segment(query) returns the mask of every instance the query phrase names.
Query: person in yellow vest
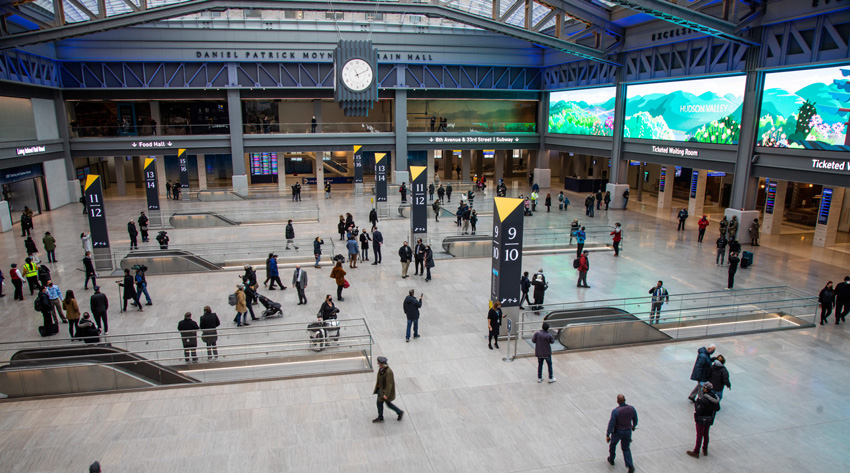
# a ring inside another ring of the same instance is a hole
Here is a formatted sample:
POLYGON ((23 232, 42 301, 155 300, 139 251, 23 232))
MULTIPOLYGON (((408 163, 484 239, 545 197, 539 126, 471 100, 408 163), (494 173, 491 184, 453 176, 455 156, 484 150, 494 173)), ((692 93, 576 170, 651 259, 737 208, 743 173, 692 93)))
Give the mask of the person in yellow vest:
POLYGON ((31 257, 27 257, 25 261, 24 268, 24 274, 27 280, 31 296, 36 290, 40 289, 40 285, 38 281, 38 265, 31 257))

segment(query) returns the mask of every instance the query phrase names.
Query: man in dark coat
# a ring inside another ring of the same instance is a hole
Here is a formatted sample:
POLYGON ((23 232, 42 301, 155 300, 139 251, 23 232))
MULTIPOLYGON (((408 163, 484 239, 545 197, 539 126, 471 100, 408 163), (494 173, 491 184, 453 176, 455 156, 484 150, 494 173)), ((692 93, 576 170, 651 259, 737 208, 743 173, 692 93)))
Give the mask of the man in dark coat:
POLYGON ((96 277, 96 272, 93 264, 91 258, 91 253, 87 251, 83 260, 85 271, 85 278, 84 289, 88 289, 88 283, 91 279, 93 286, 97 286, 96 277))
POLYGON ((305 294, 305 290, 307 286, 308 282, 308 278, 306 272, 301 268, 300 264, 296 264, 296 267, 293 274, 292 283, 298 293, 299 301, 298 305, 302 305, 307 304, 307 299, 305 294))
POLYGON ((375 228, 378 222, 378 217, 377 212, 375 208, 371 208, 368 219, 371 224, 373 229, 375 228))
POLYGON ((528 293, 531 286, 531 282, 529 278, 529 272, 524 272, 520 282, 521 288, 521 293, 522 295, 520 300, 520 304, 519 309, 525 309, 522 306, 523 301, 524 301, 530 304, 528 293))
POLYGON ((418 332, 419 310, 422 305, 422 294, 417 301, 414 295, 414 290, 411 288, 403 303, 403 309, 407 319, 406 338, 406 342, 409 342, 410 336, 411 326, 413 326, 414 335, 414 339, 420 337, 418 332))
POLYGON ((139 218, 137 219, 139 226, 139 230, 141 233, 142 242, 149 242, 149 238, 148 229, 149 220, 145 213, 141 211, 139 218))
POLYGON ((398 415, 397 420, 401 421, 405 412, 395 406, 392 402, 395 398, 394 376, 392 371, 387 364, 387 358, 380 355, 377 359, 379 369, 378 370, 376 384, 372 394, 377 395, 377 403, 378 417, 372 420, 373 423, 379 423, 384 421, 383 414, 384 403, 398 415))
POLYGON ((204 306, 204 313, 201 317, 199 326, 202 331, 202 339, 207 347, 208 361, 213 361, 218 359, 217 342, 217 332, 216 328, 220 325, 220 321, 216 314, 212 312, 210 306, 204 306))
POLYGON ((613 410, 610 417, 606 433, 606 440, 609 444, 609 456, 607 460, 611 465, 615 465, 616 446, 620 443, 628 473, 634 472, 635 470, 630 449, 630 444, 632 440, 632 432, 635 430, 638 423, 638 417, 635 408, 627 404, 623 394, 618 394, 617 399, 618 407, 613 410))
POLYGON ((291 218, 285 228, 286 247, 284 248, 289 251, 290 247, 291 243, 297 251, 299 247, 294 243, 295 233, 291 218))
POLYGON ((536 274, 532 277, 531 282, 534 287, 533 295, 534 299, 534 303, 533 310, 540 310, 541 306, 544 302, 545 291, 548 287, 542 268, 540 268, 536 274))
POLYGON ((850 310, 850 276, 846 276, 843 281, 835 286, 834 295, 835 293, 835 324, 838 325, 845 320, 846 316, 850 310))
POLYGON ((697 384, 687 398, 693 402, 694 401, 701 388, 701 384, 709 380, 710 372, 710 368, 712 361, 711 354, 713 354, 716 348, 714 344, 711 344, 707 347, 702 347, 698 349, 698 354, 690 379, 697 382, 697 384))
POLYGON ((130 250, 138 249, 138 239, 137 241, 138 231, 134 221, 130 220, 127 225, 128 234, 130 239, 130 250))
POLYGON ((123 307, 121 311, 123 312, 127 311, 127 305, 129 300, 133 301, 132 305, 137 307, 139 311, 143 311, 143 307, 140 303, 138 295, 135 289, 135 282, 134 278, 130 273, 130 269, 125 269, 123 282, 119 285, 123 288, 123 307))
POLYGON ((96 285, 93 288, 95 292, 90 299, 90 306, 94 320, 97 326, 104 334, 108 334, 108 317, 107 313, 108 307, 108 299, 106 295, 100 292, 100 287, 96 285))
POLYGON ((198 363, 197 350, 197 332, 200 328, 196 322, 192 320, 190 311, 184 314, 184 319, 179 322, 177 328, 180 333, 181 338, 184 349, 184 357, 187 364, 191 362, 198 363))
POLYGON ((399 247, 398 254, 400 258, 402 270, 402 278, 407 278, 409 277, 408 273, 409 265, 413 257, 413 252, 406 240, 400 248, 399 247))
POLYGON ((381 249, 384 241, 382 234, 377 228, 376 226, 373 226, 373 231, 372 235, 373 245, 374 260, 372 264, 376 265, 381 263, 382 259, 381 249))
POLYGON ((495 340, 495 348, 499 349, 498 340, 502 318, 501 301, 495 301, 492 308, 489 310, 487 318, 488 320, 488 345, 489 349, 493 350, 492 341, 495 340))

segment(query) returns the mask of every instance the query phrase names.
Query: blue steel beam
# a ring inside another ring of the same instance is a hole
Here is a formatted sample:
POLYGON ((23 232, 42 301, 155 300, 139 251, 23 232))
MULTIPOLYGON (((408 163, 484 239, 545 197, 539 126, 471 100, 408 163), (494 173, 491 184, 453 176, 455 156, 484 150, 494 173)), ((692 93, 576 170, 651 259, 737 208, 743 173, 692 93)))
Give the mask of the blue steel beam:
POLYGON ((435 4, 417 4, 359 1, 346 1, 333 4, 324 0, 247 0, 236 2, 225 0, 193 0, 184 2, 101 19, 97 19, 49 29, 17 34, 0 38, 0 50, 32 44, 48 42, 156 21, 163 20, 218 9, 264 9, 348 12, 374 12, 388 14, 401 14, 422 15, 445 18, 452 21, 516 38, 549 48, 563 51, 581 58, 612 64, 617 64, 599 50, 480 16, 435 4))

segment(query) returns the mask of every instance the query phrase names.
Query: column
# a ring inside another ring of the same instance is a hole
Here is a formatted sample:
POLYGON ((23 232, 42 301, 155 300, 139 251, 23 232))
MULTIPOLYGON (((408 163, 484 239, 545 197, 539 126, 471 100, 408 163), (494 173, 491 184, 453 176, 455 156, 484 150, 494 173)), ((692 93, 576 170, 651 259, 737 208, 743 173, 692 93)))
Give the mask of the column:
MULTIPOLYGON (((742 114, 740 136, 737 152, 736 164, 730 202, 730 207, 738 209, 754 209, 758 186, 758 179, 752 175, 752 166, 755 160, 753 154, 757 138, 759 119, 758 113, 761 106, 764 81, 764 71, 750 71, 747 75, 744 100, 742 106, 742 114)), ((750 47, 747 52, 747 64, 757 64, 756 60, 760 47, 750 47)))
POLYGON ((152 133, 157 136, 161 135, 161 125, 162 127, 160 108, 160 103, 157 101, 151 101, 150 104, 151 115, 151 119, 156 122, 156 126, 152 127, 152 133))
POLYGON ((658 208, 671 208, 672 204, 673 190, 674 186, 675 170, 674 166, 662 166, 659 179, 658 208))
POLYGON ((536 165, 533 171, 534 173, 534 182, 536 182, 540 188, 549 188, 551 183, 550 154, 549 150, 541 149, 536 152, 537 156, 536 165))
POLYGON ((393 181, 396 185, 407 181, 407 169, 408 150, 407 131, 408 127, 407 122, 407 91, 404 89, 395 89, 394 112, 394 125, 396 145, 393 155, 394 161, 393 170, 393 181))
POLYGON ((443 150, 443 178, 446 180, 452 180, 454 176, 454 171, 456 164, 454 158, 453 150, 443 150))
MULTIPOLYGON (((615 102, 615 111, 613 127, 613 141, 611 155, 611 165, 609 179, 609 183, 614 184, 627 184, 628 172, 628 161, 623 159, 623 132, 625 117, 626 95, 626 86, 622 82, 623 67, 618 69, 617 79, 618 83, 616 87, 615 102)), ((620 208, 622 205, 614 206, 620 208)), ((612 192, 612 199, 615 193, 612 192)))
MULTIPOLYGON (((13 227, 9 202, 4 200, 0 200, 0 232, 6 232, 14 229, 13 227)), ((7 289, 12 286, 10 283, 7 287, 7 289)))
POLYGON ((323 192, 324 186, 324 156, 330 152, 319 151, 315 153, 315 162, 316 168, 315 168, 317 196, 322 195, 321 192, 323 192))
POLYGON ((707 176, 707 170, 693 170, 691 185, 689 192, 688 212, 692 222, 701 218, 704 213, 705 191, 707 176))
POLYGON ((480 178, 483 174, 483 163, 484 161, 483 150, 473 150, 474 161, 475 165, 474 166, 474 170, 475 168, 474 174, 480 178))
POLYGON ((125 156, 112 156, 116 179, 117 187, 117 191, 119 196, 125 196, 126 192, 125 161, 125 156))
MULTIPOLYGON (((322 110, 321 106, 322 102, 320 99, 314 99, 313 102, 313 115, 317 121, 316 133, 322 133, 322 110)), ((311 123, 306 124, 305 133, 307 130, 311 130, 311 123)))
POLYGON ((162 207, 163 201, 167 199, 166 180, 167 180, 166 175, 165 161, 164 156, 155 156, 156 159, 155 162, 157 177, 157 187, 160 198, 160 207, 162 207))
POLYGON ((243 135, 242 110, 242 106, 240 98, 240 91, 237 89, 227 89, 227 95, 230 137, 230 143, 233 172, 232 181, 233 191, 238 192, 247 193, 249 188, 245 160, 243 135))
MULTIPOLYGON (((818 219, 813 240, 813 246, 818 247, 831 247, 835 245, 839 222, 844 199, 845 188, 841 187, 836 187, 832 188, 824 187, 822 193, 823 197, 821 203, 818 214, 818 219), (828 203, 826 201, 827 195, 829 190, 833 191, 828 203), (825 217, 827 222, 822 223, 825 217), (824 208, 828 205, 828 209, 824 208)), ((749 220, 745 225, 749 227, 749 220)), ((743 221, 741 227, 745 227, 743 221)))
POLYGON ((472 158, 473 150, 462 150, 461 154, 462 166, 461 180, 465 182, 470 182, 470 166, 472 158))
POLYGON ((429 184, 435 182, 435 167, 434 169, 435 161, 435 154, 434 150, 427 150, 427 183, 429 184))
POLYGON ((65 161, 66 175, 69 197, 70 202, 77 202, 82 195, 80 183, 76 178, 75 167, 73 159, 70 153, 70 132, 68 120, 68 115, 69 111, 64 100, 63 94, 61 90, 55 90, 53 94, 58 132, 59 138, 62 140, 63 154, 65 161))
POLYGON ((785 201, 787 193, 788 181, 780 180, 776 181, 769 179, 766 185, 766 202, 761 229, 761 232, 765 234, 779 234, 785 210, 785 201))
POLYGON ((196 159, 198 175, 199 190, 207 190, 206 167, 206 162, 205 155, 201 154, 196 155, 196 159))
POLYGON ((132 156, 132 162, 134 178, 134 184, 135 188, 140 189, 144 189, 144 183, 143 164, 141 156, 132 156))
MULTIPOLYGON (((286 193, 291 191, 289 190, 287 183, 285 165, 284 153, 278 153, 278 187, 279 191, 282 196, 286 196, 286 193)), ((291 196, 291 192, 289 195, 291 196)))
POLYGON ((511 151, 509 150, 496 150, 494 160, 494 177, 493 181, 490 186, 495 187, 501 178, 503 179, 505 172, 506 155, 511 151))

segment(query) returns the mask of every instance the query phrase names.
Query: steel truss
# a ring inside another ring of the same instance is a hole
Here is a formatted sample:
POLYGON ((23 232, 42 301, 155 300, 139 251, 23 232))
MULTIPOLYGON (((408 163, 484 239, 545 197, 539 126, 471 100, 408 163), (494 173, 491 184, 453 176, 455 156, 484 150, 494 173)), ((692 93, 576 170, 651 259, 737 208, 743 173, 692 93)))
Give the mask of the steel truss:
POLYGON ((59 71, 55 61, 25 52, 16 50, 0 51, 0 80, 3 80, 42 86, 60 87, 59 71))

